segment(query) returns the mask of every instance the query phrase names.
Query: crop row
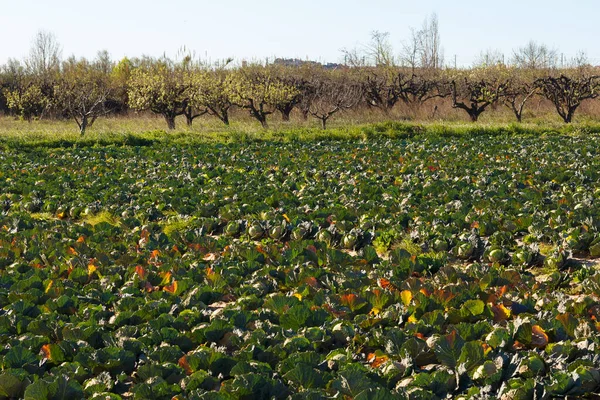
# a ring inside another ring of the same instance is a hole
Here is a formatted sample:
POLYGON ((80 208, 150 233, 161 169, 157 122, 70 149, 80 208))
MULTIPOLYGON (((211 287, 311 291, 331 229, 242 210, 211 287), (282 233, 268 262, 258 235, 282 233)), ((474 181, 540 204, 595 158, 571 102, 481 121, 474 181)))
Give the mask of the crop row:
POLYGON ((193 146, 44 149, 0 153, 0 343, 0 398, 63 399, 72 398, 299 398, 350 397, 360 399, 520 398, 525 399, 591 395, 599 389, 600 276, 592 260, 600 249, 599 162, 596 136, 430 137, 352 142, 261 143, 193 146))

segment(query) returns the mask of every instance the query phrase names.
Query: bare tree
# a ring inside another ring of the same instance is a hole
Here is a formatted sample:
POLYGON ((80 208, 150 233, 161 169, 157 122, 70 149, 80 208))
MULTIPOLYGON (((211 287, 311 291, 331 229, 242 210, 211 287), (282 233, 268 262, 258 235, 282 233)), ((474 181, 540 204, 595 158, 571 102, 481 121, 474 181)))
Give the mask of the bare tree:
POLYGON ((64 115, 75 120, 82 136, 87 128, 92 126, 98 117, 108 114, 111 110, 105 104, 112 91, 108 74, 103 72, 101 64, 91 63, 84 59, 78 61, 73 58, 63 63, 63 71, 54 89, 55 97, 55 107, 64 115))
POLYGON ((401 65, 410 67, 414 73, 415 70, 420 67, 420 57, 422 41, 421 34, 422 36, 422 31, 411 27, 411 34, 409 40, 402 43, 402 48, 400 58, 401 65))
POLYGON ((396 67, 371 67, 361 69, 360 81, 363 89, 363 95, 368 106, 378 108, 388 114, 396 104, 400 101, 408 105, 421 105, 429 100, 438 97, 445 97, 449 95, 449 91, 439 78, 437 73, 428 73, 434 71, 421 70, 418 74, 406 68, 396 67))
POLYGON ((409 85, 412 75, 404 73, 401 69, 384 65, 383 67, 372 67, 363 69, 363 75, 360 80, 362 87, 364 96, 368 106, 381 109, 387 114, 392 110, 396 103, 402 99, 406 98, 409 85))
POLYGON ((444 58, 443 49, 441 45, 441 38, 439 30, 439 22, 437 14, 433 13, 430 17, 426 18, 423 23, 421 29, 417 29, 411 28, 411 36, 409 40, 403 44, 402 51, 400 59, 404 65, 410 67, 414 70, 418 68, 425 69, 438 69, 443 67, 444 58))
POLYGON ((542 95, 553 103, 558 113, 565 123, 571 123, 575 112, 584 100, 598 97, 600 90, 600 76, 588 76, 570 77, 563 74, 558 77, 549 76, 535 80, 535 85, 540 91, 542 95))
POLYGON ((115 64, 112 60, 110 54, 107 50, 98 51, 95 62, 96 68, 108 76, 112 71, 115 64))
POLYGON ((421 60, 421 64, 423 68, 438 69, 442 67, 444 60, 443 49, 441 45, 441 39, 439 29, 439 23, 437 14, 433 13, 430 18, 426 18, 423 24, 422 30, 423 34, 421 36, 422 40, 421 49, 422 47, 421 60))
POLYGON ((271 65, 267 68, 270 68, 275 79, 285 86, 295 88, 295 95, 282 97, 275 105, 275 107, 281 114, 283 121, 290 121, 290 116, 293 109, 300 105, 309 85, 310 76, 313 74, 312 68, 309 64, 291 67, 287 67, 275 65, 271 65))
POLYGON ((487 49, 487 50, 480 52, 480 54, 477 58, 473 64, 475 68, 501 65, 505 65, 505 58, 503 53, 498 50, 491 49, 487 49))
POLYGON ((495 77, 486 70, 478 70, 475 74, 470 76, 464 75, 452 80, 450 84, 453 108, 462 109, 468 114, 472 122, 476 122, 481 114, 491 105, 496 103, 504 94, 508 85, 508 80, 501 77, 495 77))
POLYGON ((408 88, 406 92, 407 96, 402 98, 405 103, 420 106, 430 100, 437 98, 443 98, 448 97, 451 93, 447 82, 437 73, 422 73, 418 75, 413 74, 408 84, 408 88))
POLYGON ((533 40, 528 42, 525 46, 519 48, 513 51, 512 63, 519 68, 530 69, 547 69, 556 67, 558 63, 558 53, 556 49, 552 49, 543 44, 539 44, 533 40))
POLYGON ((391 66, 395 65, 395 62, 393 53, 393 49, 389 41, 389 32, 381 32, 376 30, 371 33, 371 41, 366 47, 366 53, 371 60, 374 66, 391 66))
POLYGON ((340 111, 355 107, 361 101, 361 88, 359 84, 351 80, 346 76, 336 74, 322 77, 313 81, 314 92, 309 111, 310 115, 320 120, 322 129, 326 129, 327 122, 332 116, 340 111))
POLYGON ((25 64, 29 72, 35 75, 43 76, 47 74, 51 71, 55 71, 59 69, 62 50, 54 34, 46 31, 39 31, 33 40, 29 56, 25 59, 25 64))
POLYGON ((310 110, 312 103, 316 97, 316 86, 314 83, 317 75, 320 73, 322 74, 322 71, 314 71, 309 80, 302 88, 301 91, 300 103, 298 104, 298 108, 301 113, 302 117, 306 122, 310 114, 310 110))
POLYGON ((346 48, 341 49, 344 59, 344 65, 357 68, 367 66, 367 58, 363 51, 359 47, 355 47, 350 49, 346 48))
POLYGON ((532 70, 525 70, 513 69, 502 99, 503 104, 511 110, 519 123, 522 122, 523 112, 526 104, 532 97, 538 93, 538 89, 534 82, 535 78, 531 75, 532 70))
POLYGON ((582 69, 590 67, 590 62, 587 53, 583 50, 579 50, 574 57, 573 56, 569 62, 570 66, 574 68, 578 68, 582 69))

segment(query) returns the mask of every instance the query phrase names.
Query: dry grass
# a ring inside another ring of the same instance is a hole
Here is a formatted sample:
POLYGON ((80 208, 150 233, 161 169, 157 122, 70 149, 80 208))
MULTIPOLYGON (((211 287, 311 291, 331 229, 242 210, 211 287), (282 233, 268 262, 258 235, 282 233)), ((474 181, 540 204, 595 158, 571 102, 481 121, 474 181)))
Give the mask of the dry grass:
POLYGON ((478 123, 474 124, 468 121, 466 113, 452 108, 448 99, 439 99, 429 102, 416 110, 400 103, 389 115, 375 109, 360 109, 334 115, 328 124, 328 131, 322 132, 316 119, 303 120, 298 113, 292 115, 292 120, 288 122, 282 120, 279 114, 270 115, 270 129, 266 131, 244 110, 232 110, 230 126, 226 126, 214 117, 204 116, 197 118, 191 127, 186 126, 184 117, 177 118, 177 130, 167 133, 164 118, 148 113, 132 113, 128 116, 115 116, 99 119, 82 138, 74 121, 41 120, 29 123, 5 116, 0 116, 0 144, 23 145, 51 144, 55 146, 106 144, 139 144, 138 140, 151 142, 173 140, 181 142, 222 142, 252 140, 284 140, 342 138, 364 138, 379 134, 395 135, 407 131, 428 132, 438 134, 453 134, 481 132, 518 132, 541 133, 548 131, 556 131, 567 133, 585 130, 600 131, 600 102, 592 101, 583 104, 576 117, 576 123, 567 127, 559 118, 548 101, 537 98, 530 103, 524 124, 516 124, 510 110, 503 106, 497 106, 484 113, 478 123))

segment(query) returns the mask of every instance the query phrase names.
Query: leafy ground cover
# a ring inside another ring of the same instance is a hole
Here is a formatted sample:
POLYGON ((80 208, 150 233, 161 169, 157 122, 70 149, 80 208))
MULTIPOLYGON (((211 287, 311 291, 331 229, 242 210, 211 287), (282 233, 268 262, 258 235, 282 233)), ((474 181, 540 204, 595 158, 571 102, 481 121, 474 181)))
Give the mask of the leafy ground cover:
POLYGON ((498 135, 416 135, 350 140, 186 144, 163 142, 142 146, 106 144, 72 148, 37 146, 4 149, 0 155, 0 398, 56 399, 97 398, 181 399, 292 398, 416 399, 471 398, 533 399, 591 395, 600 389, 600 275, 592 258, 600 256, 600 158, 597 134, 498 135))

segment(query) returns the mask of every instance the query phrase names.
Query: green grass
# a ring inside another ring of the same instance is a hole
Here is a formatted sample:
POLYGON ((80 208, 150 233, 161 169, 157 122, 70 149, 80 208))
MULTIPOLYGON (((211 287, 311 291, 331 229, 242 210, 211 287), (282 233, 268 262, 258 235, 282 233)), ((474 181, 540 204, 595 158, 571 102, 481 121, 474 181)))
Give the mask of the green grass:
POLYGON ((41 212, 39 213, 32 213, 30 214, 33 219, 40 220, 52 220, 57 218, 51 213, 45 212, 41 212))
POLYGON ((105 222, 111 225, 116 226, 120 226, 121 222, 120 218, 116 217, 105 210, 100 212, 92 215, 92 214, 86 216, 82 218, 82 222, 88 223, 93 226, 98 224, 102 222, 105 222))
POLYGON ((414 256, 421 255, 422 251, 421 247, 417 244, 413 242, 410 236, 406 235, 396 242, 391 245, 391 249, 402 249, 414 256))
POLYGON ((163 121, 155 118, 116 118, 100 120, 84 136, 80 135, 70 121, 37 121, 29 123, 4 117, 0 120, 0 148, 65 147, 79 147, 113 145, 122 146, 146 146, 172 144, 234 143, 260 141, 280 142, 297 141, 351 140, 367 140, 380 137, 394 139, 425 135, 457 136, 470 135, 537 135, 556 134, 573 135, 593 133, 600 133, 600 123, 589 122, 567 125, 554 122, 542 123, 538 122, 521 124, 493 122, 489 123, 393 121, 363 124, 358 124, 350 120, 341 120, 325 131, 308 123, 286 123, 273 124, 273 129, 263 130, 250 121, 233 123, 229 128, 209 120, 195 122, 191 128, 181 123, 176 131, 168 132, 162 129, 163 121))
POLYGON ((167 236, 169 236, 176 232, 180 232, 185 231, 187 227, 191 224, 192 220, 189 218, 183 218, 178 216, 174 216, 169 218, 165 220, 161 224, 163 231, 167 236))

